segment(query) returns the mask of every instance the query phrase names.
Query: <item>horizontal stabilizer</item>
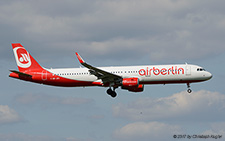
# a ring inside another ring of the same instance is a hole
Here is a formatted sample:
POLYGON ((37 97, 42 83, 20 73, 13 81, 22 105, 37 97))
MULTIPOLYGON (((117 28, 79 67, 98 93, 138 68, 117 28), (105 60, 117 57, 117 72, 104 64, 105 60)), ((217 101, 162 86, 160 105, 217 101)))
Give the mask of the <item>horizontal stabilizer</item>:
POLYGON ((25 73, 24 73, 14 70, 10 70, 10 72, 12 72, 22 76, 28 77, 32 77, 33 76, 25 73))

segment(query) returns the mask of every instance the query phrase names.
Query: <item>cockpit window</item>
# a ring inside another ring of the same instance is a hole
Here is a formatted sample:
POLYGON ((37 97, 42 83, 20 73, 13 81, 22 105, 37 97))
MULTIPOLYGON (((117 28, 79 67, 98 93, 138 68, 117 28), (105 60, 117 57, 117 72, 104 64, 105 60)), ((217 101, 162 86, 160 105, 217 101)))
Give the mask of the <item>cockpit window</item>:
POLYGON ((205 69, 203 68, 197 68, 197 71, 205 71, 205 69))

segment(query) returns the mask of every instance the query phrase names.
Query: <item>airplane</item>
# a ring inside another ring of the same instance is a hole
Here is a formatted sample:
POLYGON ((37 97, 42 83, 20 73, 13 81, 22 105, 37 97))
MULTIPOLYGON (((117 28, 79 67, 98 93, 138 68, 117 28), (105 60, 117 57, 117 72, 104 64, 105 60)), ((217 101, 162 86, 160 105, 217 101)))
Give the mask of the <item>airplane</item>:
POLYGON ((144 89, 144 85, 149 84, 168 84, 187 83, 187 92, 191 94, 190 83, 206 81, 212 78, 212 74, 201 67, 196 65, 186 64, 156 65, 127 66, 105 67, 95 67, 85 62, 77 52, 75 53, 79 61, 85 68, 71 68, 49 69, 42 67, 29 53, 20 43, 12 43, 12 46, 16 62, 19 70, 10 70, 9 77, 41 84, 56 86, 67 87, 80 87, 95 86, 108 87, 107 94, 114 98, 118 94, 114 91, 119 87, 120 87, 131 92, 142 92, 144 89))

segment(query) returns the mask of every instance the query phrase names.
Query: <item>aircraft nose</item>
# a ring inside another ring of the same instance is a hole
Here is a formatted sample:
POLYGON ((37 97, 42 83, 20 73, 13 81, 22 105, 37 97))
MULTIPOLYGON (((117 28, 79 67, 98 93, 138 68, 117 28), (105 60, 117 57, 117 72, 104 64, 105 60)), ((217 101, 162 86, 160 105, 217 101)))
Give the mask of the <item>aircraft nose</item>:
POLYGON ((208 80, 212 78, 212 74, 209 72, 208 71, 205 75, 206 79, 208 80))

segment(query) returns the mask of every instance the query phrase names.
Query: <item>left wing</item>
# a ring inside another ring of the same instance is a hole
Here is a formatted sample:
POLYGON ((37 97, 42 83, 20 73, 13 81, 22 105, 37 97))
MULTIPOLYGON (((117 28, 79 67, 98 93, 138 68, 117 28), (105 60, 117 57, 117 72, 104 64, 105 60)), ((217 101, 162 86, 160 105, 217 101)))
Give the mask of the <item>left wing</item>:
POLYGON ((121 76, 113 74, 104 70, 102 70, 98 68, 92 66, 86 63, 76 51, 76 55, 79 61, 84 67, 88 68, 90 73, 96 76, 97 78, 102 80, 104 84, 107 83, 119 83, 123 78, 121 76))

